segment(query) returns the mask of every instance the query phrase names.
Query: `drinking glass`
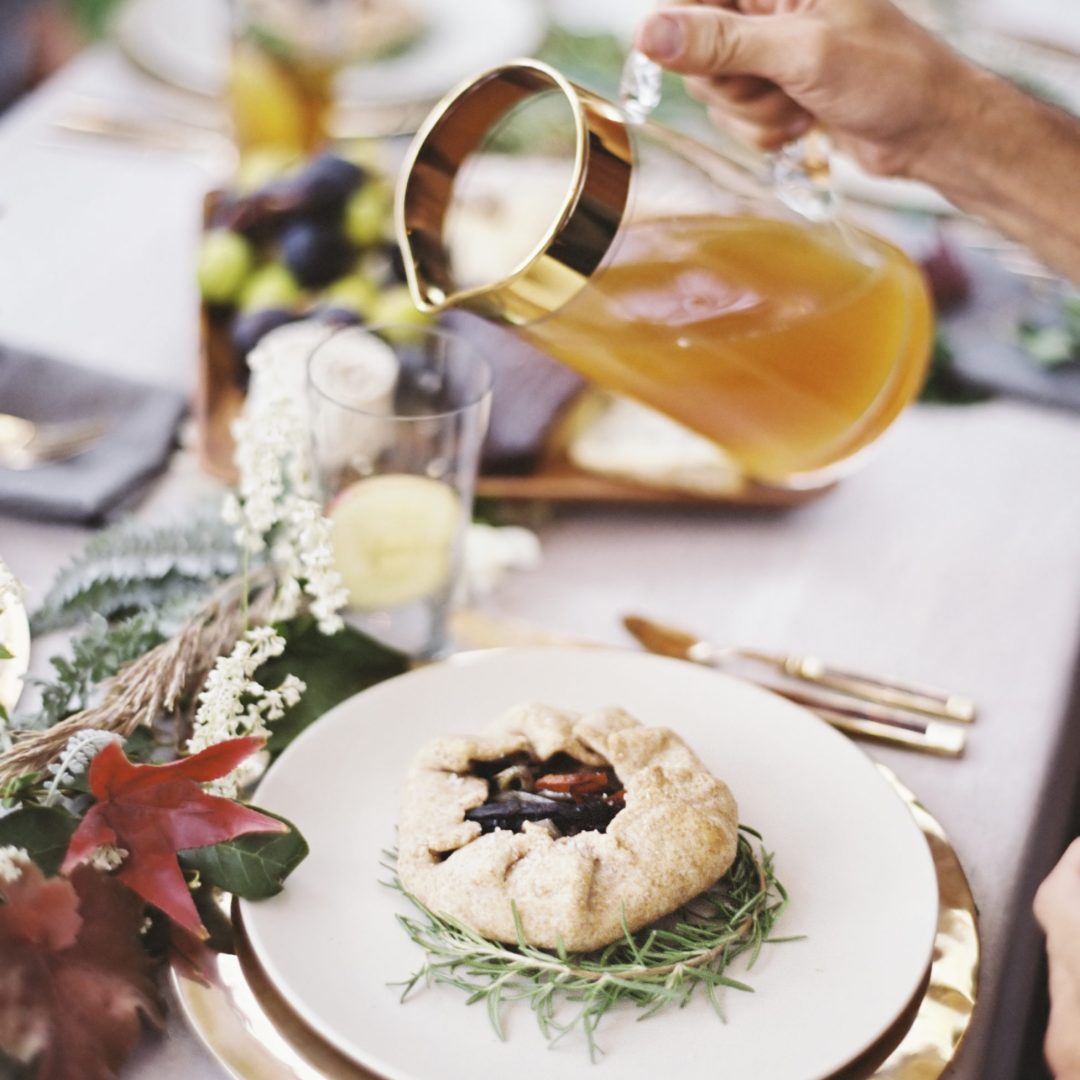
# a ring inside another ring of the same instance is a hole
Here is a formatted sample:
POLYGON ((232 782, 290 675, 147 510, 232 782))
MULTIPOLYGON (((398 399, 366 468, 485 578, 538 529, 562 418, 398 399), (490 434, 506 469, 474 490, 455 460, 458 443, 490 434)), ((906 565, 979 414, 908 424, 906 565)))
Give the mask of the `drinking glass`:
POLYGON ((385 326, 340 329, 315 349, 308 360, 308 406, 314 465, 325 501, 336 564, 349 595, 347 621, 383 642, 420 659, 438 655, 446 647, 447 619, 462 572, 464 536, 470 519, 478 463, 489 416, 492 379, 490 367, 469 339, 441 327, 385 326))

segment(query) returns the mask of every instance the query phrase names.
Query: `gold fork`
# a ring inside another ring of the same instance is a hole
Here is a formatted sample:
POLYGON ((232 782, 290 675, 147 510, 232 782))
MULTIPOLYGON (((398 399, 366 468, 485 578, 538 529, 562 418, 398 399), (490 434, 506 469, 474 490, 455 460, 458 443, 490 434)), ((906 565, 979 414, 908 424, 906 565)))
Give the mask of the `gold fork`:
POLYGON ((19 470, 68 459, 87 450, 109 430, 109 423, 103 419, 98 419, 43 423, 36 423, 24 417, 0 412, 0 467, 19 470))

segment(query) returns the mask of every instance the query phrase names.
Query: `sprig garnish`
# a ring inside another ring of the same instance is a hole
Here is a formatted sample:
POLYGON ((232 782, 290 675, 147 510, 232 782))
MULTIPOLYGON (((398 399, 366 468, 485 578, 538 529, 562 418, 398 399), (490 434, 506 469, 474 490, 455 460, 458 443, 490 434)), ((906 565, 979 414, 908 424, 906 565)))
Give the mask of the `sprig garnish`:
POLYGON ((669 1006, 685 1006, 700 985, 721 1020, 725 1020, 720 988, 752 992, 752 987, 726 974, 735 959, 748 953, 746 971, 752 968, 763 945, 782 941, 771 934, 789 899, 775 875, 772 855, 764 850, 759 833, 742 825, 735 859, 726 876, 674 913, 634 934, 624 925, 623 937, 599 951, 574 955, 563 949, 548 950, 527 945, 516 911, 517 945, 488 940, 457 920, 437 914, 403 889, 395 874, 391 882, 420 912, 419 918, 399 914, 399 922, 425 954, 424 963, 401 985, 403 1002, 418 986, 450 985, 468 994, 467 1004, 484 1002, 495 1033, 504 1039, 503 1016, 506 1007, 521 1000, 530 1004, 544 1037, 553 1043, 580 1028, 593 1061, 601 1052, 594 1035, 603 1016, 621 1001, 633 1004, 646 1018, 669 1006), (756 838, 761 854, 756 854, 748 835, 756 838))

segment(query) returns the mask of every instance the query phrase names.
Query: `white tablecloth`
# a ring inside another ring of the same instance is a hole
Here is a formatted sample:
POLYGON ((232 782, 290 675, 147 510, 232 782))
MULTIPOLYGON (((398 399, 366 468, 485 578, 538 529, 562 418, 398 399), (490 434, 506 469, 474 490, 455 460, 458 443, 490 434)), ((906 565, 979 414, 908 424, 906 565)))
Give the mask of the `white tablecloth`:
MULTIPOLYGON (((960 408, 917 407, 902 418, 867 468, 812 504, 786 512, 736 509, 562 510, 543 526, 544 564, 507 581, 491 606, 590 639, 623 643, 617 616, 632 609, 668 618, 719 639, 816 652, 848 666, 918 678, 974 696, 982 708, 966 756, 960 763, 883 749, 871 751, 914 789, 951 834, 980 904, 985 957, 980 1003, 970 1037, 953 1075, 964 1080, 1013 1078, 1023 1022, 1035 982, 1040 942, 1029 912, 1033 889, 1065 842, 1067 804, 1080 772, 1080 727, 1073 703, 1080 632, 1080 421, 1070 414, 1001 402, 960 408)), ((48 122, 77 92, 124 101, 136 79, 108 48, 91 51, 0 123, 0 338, 113 371, 188 389, 194 384, 196 299, 192 271, 201 197, 222 165, 218 159, 108 145, 54 132, 48 122)), ((0 552, 34 592, 44 588, 61 562, 84 541, 85 531, 0 518, 0 552)), ((174 1016, 165 1039, 148 1038, 125 1075, 138 1080, 168 1080, 224 1074, 174 1016)), ((151 494, 142 512, 159 518, 181 513, 186 500, 213 487, 184 457, 151 494)))

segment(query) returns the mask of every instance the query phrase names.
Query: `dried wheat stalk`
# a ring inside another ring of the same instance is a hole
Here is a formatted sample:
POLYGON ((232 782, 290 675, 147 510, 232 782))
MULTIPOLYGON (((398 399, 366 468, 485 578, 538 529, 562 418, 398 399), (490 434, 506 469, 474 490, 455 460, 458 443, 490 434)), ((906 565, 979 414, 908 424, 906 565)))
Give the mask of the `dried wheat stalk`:
POLYGON ((125 738, 142 725, 151 726, 163 712, 174 712, 183 699, 200 689, 219 655, 230 650, 248 626, 263 622, 274 598, 268 575, 230 578, 177 633, 122 669, 104 684, 101 702, 71 716, 45 731, 19 734, 14 747, 0 756, 0 784, 43 768, 58 755, 74 732, 88 728, 111 731, 125 738), (246 609, 242 601, 245 591, 249 594, 246 609))

